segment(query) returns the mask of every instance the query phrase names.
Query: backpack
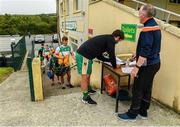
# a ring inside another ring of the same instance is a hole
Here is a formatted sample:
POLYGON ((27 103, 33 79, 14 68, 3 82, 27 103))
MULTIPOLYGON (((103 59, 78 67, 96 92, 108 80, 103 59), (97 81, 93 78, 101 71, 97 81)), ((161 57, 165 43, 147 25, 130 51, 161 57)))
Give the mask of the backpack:
POLYGON ((48 78, 51 79, 52 79, 54 75, 53 75, 52 71, 49 70, 47 73, 48 78))
POLYGON ((54 57, 51 58, 52 62, 52 67, 51 67, 54 74, 57 74, 55 75, 60 76, 64 74, 64 68, 62 64, 61 66, 58 62, 58 58, 54 57))
POLYGON ((105 84, 105 91, 106 91, 108 95, 113 96, 115 93, 116 95, 117 89, 117 87, 116 82, 113 76, 109 74, 108 74, 103 77, 105 84))
POLYGON ((128 90, 124 89, 121 88, 119 91, 118 90, 116 85, 116 82, 113 76, 109 74, 108 74, 103 77, 105 84, 105 90, 108 94, 109 95, 114 98, 116 98, 116 92, 118 91, 119 93, 118 100, 123 101, 130 101, 131 99, 130 95, 129 94, 128 90))

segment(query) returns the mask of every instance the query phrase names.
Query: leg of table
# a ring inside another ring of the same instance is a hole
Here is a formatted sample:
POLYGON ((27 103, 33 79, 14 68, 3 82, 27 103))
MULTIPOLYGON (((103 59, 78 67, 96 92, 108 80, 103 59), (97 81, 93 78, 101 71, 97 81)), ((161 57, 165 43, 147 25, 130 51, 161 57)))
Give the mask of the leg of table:
POLYGON ((120 83, 120 76, 118 76, 118 88, 116 94, 116 104, 115 111, 117 114, 118 110, 118 102, 119 98, 118 100, 119 96, 120 83))
POLYGON ((130 86, 131 76, 129 74, 128 79, 128 90, 130 90, 130 86))
POLYGON ((101 80, 101 93, 102 95, 103 87, 104 87, 103 84, 103 75, 104 67, 102 62, 102 67, 101 80))

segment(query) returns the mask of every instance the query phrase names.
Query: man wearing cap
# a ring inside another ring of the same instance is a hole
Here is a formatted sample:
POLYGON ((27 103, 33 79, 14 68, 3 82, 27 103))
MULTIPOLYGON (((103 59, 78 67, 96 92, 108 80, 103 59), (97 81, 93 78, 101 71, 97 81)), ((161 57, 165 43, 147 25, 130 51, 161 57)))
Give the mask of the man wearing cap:
POLYGON ((91 104, 98 104, 93 100, 92 100, 89 94, 95 93, 95 92, 90 86, 90 77, 92 70, 93 59, 95 58, 105 61, 111 62, 112 65, 115 70, 117 67, 116 63, 115 50, 115 44, 116 44, 122 40, 124 39, 124 33, 120 30, 115 30, 112 34, 106 35, 100 35, 92 38, 83 43, 78 49, 76 53, 76 60, 77 64, 78 72, 81 76, 81 87, 83 92, 83 96, 82 100, 84 103, 91 104), (107 52, 109 55, 109 59, 104 57, 103 57, 102 53, 107 52))

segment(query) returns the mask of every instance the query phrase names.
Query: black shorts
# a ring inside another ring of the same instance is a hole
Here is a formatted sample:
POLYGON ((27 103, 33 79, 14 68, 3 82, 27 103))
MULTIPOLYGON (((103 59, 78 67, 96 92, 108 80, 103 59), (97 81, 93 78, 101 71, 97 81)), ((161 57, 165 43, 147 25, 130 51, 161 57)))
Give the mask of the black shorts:
POLYGON ((60 76, 63 76, 64 75, 71 70, 70 67, 70 66, 66 67, 63 67, 60 73, 60 76))
POLYGON ((64 67, 64 72, 66 73, 70 71, 71 70, 70 66, 66 66, 68 67, 64 67))

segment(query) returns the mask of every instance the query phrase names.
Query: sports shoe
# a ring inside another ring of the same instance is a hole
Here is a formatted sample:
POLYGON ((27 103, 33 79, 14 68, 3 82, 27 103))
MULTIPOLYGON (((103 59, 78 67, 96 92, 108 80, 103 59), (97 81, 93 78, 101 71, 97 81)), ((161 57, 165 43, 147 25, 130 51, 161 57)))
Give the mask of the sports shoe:
POLYGON ((70 83, 70 84, 65 85, 70 88, 74 88, 74 86, 70 83))
POLYGON ((127 115, 129 114, 126 113, 122 113, 124 114, 118 114, 118 118, 121 120, 126 121, 133 121, 131 122, 136 121, 136 117, 131 117, 127 115))
POLYGON ((66 87, 64 86, 62 86, 62 89, 66 89, 66 87))
POLYGON ((89 90, 88 91, 90 95, 97 93, 96 92, 96 91, 92 89, 91 89, 89 90))
POLYGON ((139 112, 138 117, 144 120, 148 119, 148 116, 147 111, 140 111, 140 114, 139 112))
POLYGON ((93 101, 89 95, 87 98, 84 98, 83 96, 82 102, 86 104, 95 104, 96 106, 97 102, 94 101, 94 99, 93 101))
POLYGON ((138 117, 139 118, 143 120, 147 120, 149 118, 147 116, 143 116, 139 114, 138 117))

